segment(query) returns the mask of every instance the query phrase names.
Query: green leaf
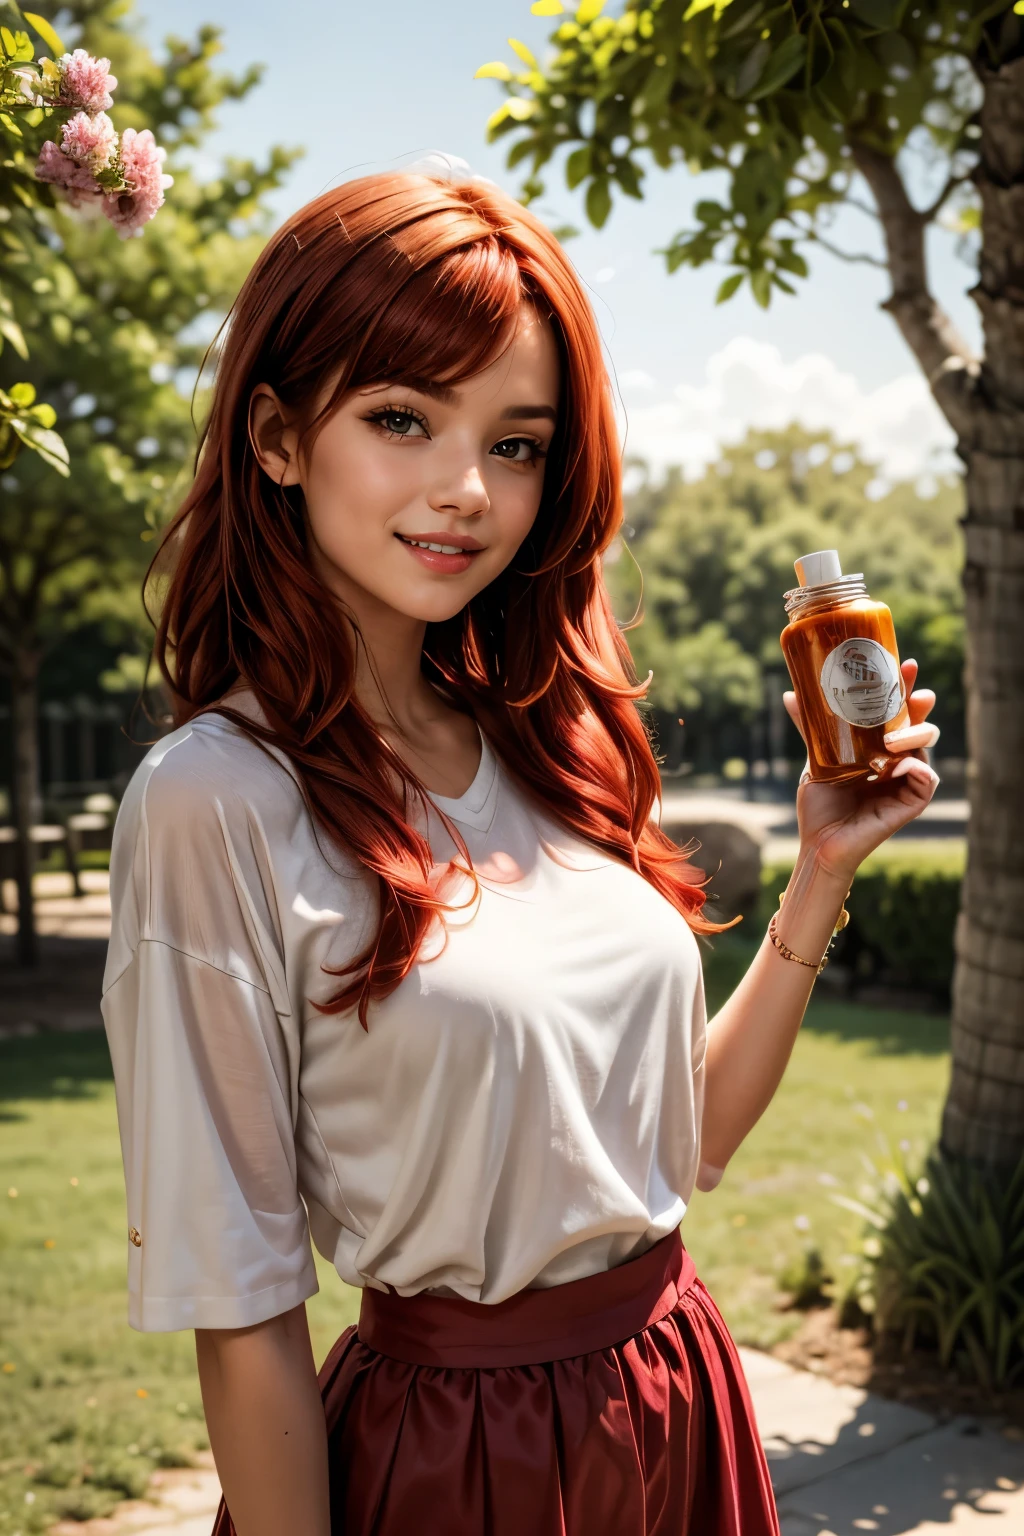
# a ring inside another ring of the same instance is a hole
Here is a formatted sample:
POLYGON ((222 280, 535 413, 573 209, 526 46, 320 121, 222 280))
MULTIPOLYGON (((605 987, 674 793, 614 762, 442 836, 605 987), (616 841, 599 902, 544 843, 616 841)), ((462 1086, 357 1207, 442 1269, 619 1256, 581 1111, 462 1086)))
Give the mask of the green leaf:
POLYGON ((604 7, 605 0, 582 0, 576 11, 576 22, 581 25, 586 25, 597 19, 604 7))
POLYGON ((11 423, 12 428, 24 445, 36 452, 45 463, 66 478, 70 473, 68 452, 62 438, 54 431, 41 427, 34 422, 23 418, 14 418, 11 423))
POLYGON ((785 249, 776 257, 776 266, 790 272, 798 276, 807 278, 809 271, 807 263, 803 256, 790 249, 785 249))
POLYGON ((600 229, 607 220, 612 206, 612 202, 608 178, 604 175, 594 179, 590 184, 587 191, 585 201, 586 212, 591 224, 600 229))
POLYGON ((11 318, 0 314, 0 336, 6 339, 22 359, 28 358, 28 349, 21 327, 11 318))
POLYGON ((508 37, 507 42, 520 59, 532 69, 537 69, 538 65, 535 56, 527 46, 515 38, 508 37))
POLYGON ((695 215, 702 223, 713 228, 719 227, 724 223, 728 216, 727 210, 715 200, 700 200, 695 207, 695 215))
POLYGON ((8 392, 12 404, 19 409, 31 407, 36 399, 36 389, 31 383, 23 382, 12 385, 8 392))
POLYGON ((882 30, 895 27, 903 0, 851 0, 851 6, 855 14, 870 26, 882 30))
POLYGON ((743 270, 731 274, 725 278, 719 287, 716 296, 716 304, 724 303, 736 293, 743 281, 746 274, 743 270))
POLYGON ((19 138, 23 137, 21 130, 9 113, 5 112, 0 112, 0 122, 7 128, 10 133, 19 138))
POLYGON ((683 18, 684 22, 689 20, 694 16, 714 6, 714 21, 718 21, 732 0, 691 0, 691 4, 685 13, 683 18))
POLYGON ((521 97, 511 97, 506 104, 508 110, 507 115, 518 121, 525 121, 537 111, 537 101, 521 97))
POLYGON ((755 88, 747 93, 747 100, 754 101, 762 99, 782 87, 794 76, 804 63, 807 53, 807 39, 803 34, 797 33, 785 40, 778 49, 773 52, 755 88))
POLYGON ((761 308, 768 308, 770 303, 772 282, 770 273, 764 268, 757 268, 750 273, 750 283, 754 298, 761 308))
POLYGON ((565 173, 567 186, 570 190, 575 188, 589 175, 591 170, 592 148, 590 144, 584 144, 571 153, 566 162, 565 173))
POLYGON ((67 50, 59 35, 48 21, 43 17, 35 13, 23 12, 24 17, 52 51, 57 58, 63 55, 67 50))
POLYGON ((771 45, 766 39, 760 39, 754 46, 741 65, 736 75, 735 90, 737 96, 745 96, 760 80, 771 54, 771 45))
POLYGON ((474 74, 473 79, 490 78, 506 81, 511 80, 512 74, 508 65, 501 61, 494 61, 480 66, 474 74))
POLYGON ((45 402, 34 406, 30 413, 31 418, 41 426, 48 429, 54 426, 57 418, 57 414, 53 406, 45 402))
POLYGON ((510 117, 516 121, 525 121, 537 111, 537 103, 533 100, 520 97, 509 97, 487 120, 486 127, 489 132, 510 117))
POLYGON ((538 16, 547 17, 564 14, 565 8, 561 0, 535 0, 531 7, 531 13, 538 16))
POLYGON ((19 31, 12 34, 8 28, 2 27, 0 31, 3 43, 3 47, 9 63, 17 65, 27 63, 33 60, 35 52, 32 42, 27 32, 19 31))
POLYGON ((643 195, 641 183, 643 171, 627 158, 617 159, 614 175, 617 183, 627 195, 635 199, 642 200, 643 195))

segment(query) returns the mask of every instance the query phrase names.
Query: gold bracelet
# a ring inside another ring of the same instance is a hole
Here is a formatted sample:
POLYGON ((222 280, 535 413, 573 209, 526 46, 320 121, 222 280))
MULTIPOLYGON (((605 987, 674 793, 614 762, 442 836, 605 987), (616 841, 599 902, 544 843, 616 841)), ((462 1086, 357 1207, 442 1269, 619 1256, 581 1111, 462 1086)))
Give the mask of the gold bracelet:
MULTIPOLYGON (((848 889, 840 914, 820 962, 810 961, 798 955, 787 946, 778 935, 776 926, 778 913, 773 914, 768 927, 768 935, 773 945, 784 959, 815 969, 817 976, 821 974, 829 960, 829 952, 836 938, 849 922, 850 915, 844 903, 851 893, 848 889)), ((785 891, 779 894, 780 911, 785 897, 785 891)))

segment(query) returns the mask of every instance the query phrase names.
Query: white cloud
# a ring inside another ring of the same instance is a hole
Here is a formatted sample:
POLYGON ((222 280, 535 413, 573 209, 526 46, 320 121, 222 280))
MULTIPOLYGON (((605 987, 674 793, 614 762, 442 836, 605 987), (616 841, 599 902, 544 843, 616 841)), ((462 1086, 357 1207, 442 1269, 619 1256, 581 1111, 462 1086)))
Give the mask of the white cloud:
POLYGON ((953 435, 933 401, 924 378, 918 372, 905 373, 876 388, 867 389, 824 354, 807 353, 787 363, 777 347, 741 335, 709 359, 703 385, 678 384, 666 398, 651 400, 659 385, 641 370, 629 370, 618 378, 625 405, 625 417, 619 408, 619 430, 627 424, 626 451, 644 456, 658 475, 670 464, 681 464, 688 475, 697 476, 720 455, 721 446, 741 440, 748 429, 780 429, 795 421, 811 431, 831 431, 836 438, 851 442, 879 466, 880 476, 890 480, 915 477, 928 469, 953 467, 953 435))

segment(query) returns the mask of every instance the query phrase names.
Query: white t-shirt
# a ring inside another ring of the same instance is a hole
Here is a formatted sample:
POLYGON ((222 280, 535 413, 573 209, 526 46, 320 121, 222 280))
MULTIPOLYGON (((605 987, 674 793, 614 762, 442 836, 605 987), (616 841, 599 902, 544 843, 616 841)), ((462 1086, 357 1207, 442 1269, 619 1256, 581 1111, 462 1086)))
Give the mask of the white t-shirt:
MULTIPOLYGON (((207 714, 161 740, 138 767, 119 810, 111 862, 112 930, 101 1003, 113 1061, 127 1193, 130 1324, 144 1331, 251 1325, 293 1308, 318 1290, 309 1237, 346 1282, 413 1294, 425 1289, 495 1304, 523 1288, 564 1283, 631 1259, 679 1224, 694 1186, 699 1157, 706 1019, 698 945, 684 918, 644 878, 545 816, 505 769, 482 733, 480 768, 465 795, 432 798, 459 826, 481 878, 481 896, 468 908, 435 923, 410 974, 361 1026, 355 1013, 320 1015, 307 999, 327 1000, 340 983, 320 970, 352 959, 377 925, 374 878, 316 829, 283 757, 269 756, 225 717, 207 714)), ((440 865, 458 850, 433 808, 416 816, 440 865)), ((473 885, 463 876, 451 899, 465 901, 473 885)))

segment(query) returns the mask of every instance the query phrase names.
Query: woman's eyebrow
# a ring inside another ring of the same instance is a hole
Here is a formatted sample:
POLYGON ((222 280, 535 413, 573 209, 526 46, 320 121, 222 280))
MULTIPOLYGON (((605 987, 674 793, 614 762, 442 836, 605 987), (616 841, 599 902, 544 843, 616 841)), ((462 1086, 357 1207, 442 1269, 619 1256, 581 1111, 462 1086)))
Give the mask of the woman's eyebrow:
POLYGON ((557 424, 557 411, 552 406, 545 404, 538 404, 534 405, 521 405, 511 406, 502 412, 501 420, 530 418, 550 420, 553 424, 557 424))
MULTIPOLYGON (((447 405, 456 406, 463 398, 455 388, 438 381, 414 375, 395 376, 391 383, 403 385, 447 405)), ((501 420, 522 419, 545 419, 557 425, 557 410, 549 404, 523 404, 507 407, 501 414, 501 420)), ((373 385, 373 389, 387 387, 383 385, 373 385)))

